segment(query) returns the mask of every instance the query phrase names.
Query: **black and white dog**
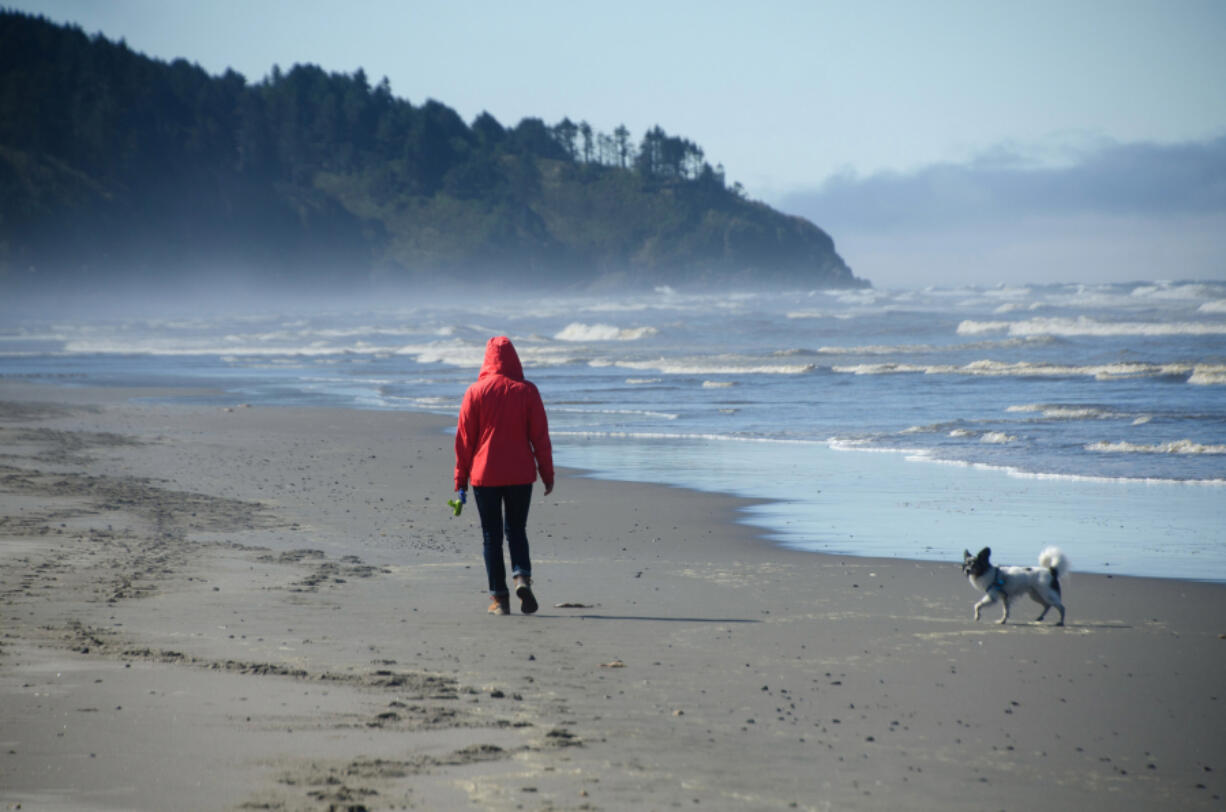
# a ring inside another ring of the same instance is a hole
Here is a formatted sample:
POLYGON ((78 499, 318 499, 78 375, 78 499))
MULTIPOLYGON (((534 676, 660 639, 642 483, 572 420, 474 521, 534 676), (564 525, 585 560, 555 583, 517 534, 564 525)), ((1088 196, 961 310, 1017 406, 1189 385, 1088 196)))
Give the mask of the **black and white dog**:
POLYGON ((967 574, 971 584, 986 595, 974 606, 974 618, 978 622, 982 609, 999 600, 1003 602, 1004 611, 999 623, 1004 624, 1009 618, 1011 601, 1025 593, 1044 607, 1036 622, 1042 621, 1050 608, 1056 607, 1061 615, 1058 625, 1064 626, 1065 610, 1061 597, 1061 579, 1069 570, 1069 561, 1057 547, 1048 547, 1039 554, 1039 567, 995 566, 990 562, 991 549, 984 547, 976 557, 964 550, 963 571, 967 574))

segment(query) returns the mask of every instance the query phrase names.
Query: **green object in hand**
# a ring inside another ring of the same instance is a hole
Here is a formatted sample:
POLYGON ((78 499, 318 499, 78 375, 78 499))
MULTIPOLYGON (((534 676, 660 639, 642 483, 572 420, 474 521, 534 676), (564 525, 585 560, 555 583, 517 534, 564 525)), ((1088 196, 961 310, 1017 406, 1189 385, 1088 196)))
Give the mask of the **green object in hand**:
POLYGON ((464 502, 458 499, 448 500, 447 504, 453 509, 453 515, 457 517, 461 515, 461 512, 464 505, 464 502))

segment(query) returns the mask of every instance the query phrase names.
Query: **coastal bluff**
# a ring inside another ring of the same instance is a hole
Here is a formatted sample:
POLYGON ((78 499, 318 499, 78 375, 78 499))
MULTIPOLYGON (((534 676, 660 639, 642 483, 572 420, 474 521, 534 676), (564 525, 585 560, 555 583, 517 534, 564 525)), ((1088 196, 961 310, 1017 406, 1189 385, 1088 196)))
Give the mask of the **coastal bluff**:
POLYGON ((485 112, 468 124, 449 106, 431 99, 417 104, 393 95, 387 79, 372 84, 361 69, 346 75, 303 63, 253 82, 232 70, 216 77, 186 60, 157 61, 109 39, 38 17, 0 11, 0 279, 9 290, 107 288, 128 282, 144 287, 234 280, 274 289, 418 289, 456 280, 509 289, 597 290, 630 287, 863 287, 821 227, 753 200, 696 143, 652 126, 636 141, 624 125, 607 134, 567 118, 553 125, 531 117, 507 127, 485 112))

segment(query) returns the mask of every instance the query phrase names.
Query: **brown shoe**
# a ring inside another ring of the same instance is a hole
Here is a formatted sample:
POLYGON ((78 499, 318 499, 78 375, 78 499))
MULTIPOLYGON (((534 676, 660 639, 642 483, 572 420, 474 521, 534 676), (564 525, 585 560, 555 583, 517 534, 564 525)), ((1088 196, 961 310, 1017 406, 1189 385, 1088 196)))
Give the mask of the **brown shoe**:
POLYGON ((498 596, 493 598, 492 602, 488 609, 488 613, 495 615, 507 615, 511 614, 509 596, 498 596))
POLYGON ((526 577, 516 577, 516 596, 521 600, 521 612, 524 614, 531 614, 536 612, 539 607, 536 599, 530 587, 531 583, 531 579, 526 577))

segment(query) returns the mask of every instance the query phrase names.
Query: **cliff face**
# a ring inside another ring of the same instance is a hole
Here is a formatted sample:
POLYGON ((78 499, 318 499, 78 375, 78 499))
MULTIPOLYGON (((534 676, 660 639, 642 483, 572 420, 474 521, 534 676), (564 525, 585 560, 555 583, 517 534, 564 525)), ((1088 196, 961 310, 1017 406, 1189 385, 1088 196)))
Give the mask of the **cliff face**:
POLYGON ((704 160, 700 147, 655 127, 634 147, 623 127, 608 136, 565 120, 551 127, 534 118, 507 129, 486 113, 468 126, 449 108, 434 100, 417 107, 392 95, 386 80, 372 88, 364 74, 329 74, 308 64, 252 84, 233 72, 214 77, 180 59, 168 64, 136 54, 123 45, 21 14, 0 12, 0 277, 8 284, 41 286, 235 275, 272 283, 301 282, 343 287, 385 282, 424 286, 450 273, 518 288, 536 283, 577 289, 617 285, 726 285, 863 286, 837 254, 830 236, 813 224, 749 200, 704 160))

